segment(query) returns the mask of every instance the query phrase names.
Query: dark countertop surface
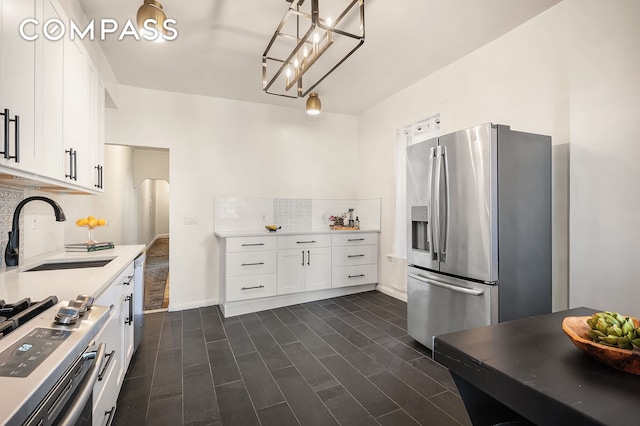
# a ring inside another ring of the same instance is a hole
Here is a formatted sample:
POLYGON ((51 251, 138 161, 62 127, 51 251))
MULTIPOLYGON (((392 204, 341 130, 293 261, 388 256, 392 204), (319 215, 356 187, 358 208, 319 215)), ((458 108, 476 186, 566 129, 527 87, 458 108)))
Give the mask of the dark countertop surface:
POLYGON ((569 310, 439 336, 435 339, 434 358, 464 380, 538 425, 640 425, 640 376, 617 371, 593 359, 576 347, 562 330, 562 320, 568 316, 586 316, 598 311, 590 308, 577 308, 569 310))

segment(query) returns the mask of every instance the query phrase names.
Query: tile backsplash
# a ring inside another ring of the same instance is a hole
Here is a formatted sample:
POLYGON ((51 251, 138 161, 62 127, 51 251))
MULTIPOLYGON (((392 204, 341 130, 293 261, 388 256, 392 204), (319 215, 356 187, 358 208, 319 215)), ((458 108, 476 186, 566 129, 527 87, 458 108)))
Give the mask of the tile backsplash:
MULTIPOLYGON (((4 254, 7 242, 8 242, 8 234, 12 228, 12 220, 14 211, 17 206, 24 198, 24 189, 1 185, 0 186, 0 254, 2 259, 4 259, 4 254)), ((23 241, 23 223, 24 219, 21 216, 20 221, 21 236, 20 237, 21 241, 23 241)))
POLYGON ((349 208, 354 208, 354 217, 359 216, 361 229, 380 230, 380 215, 381 199, 353 200, 317 199, 296 199, 278 198, 274 199, 229 197, 215 199, 214 216, 214 227, 216 232, 243 231, 250 231, 263 230, 265 225, 274 224, 282 227, 282 231, 295 232, 301 232, 328 229, 330 216, 347 212, 349 208))
MULTIPOLYGON (((51 206, 43 202, 30 202, 25 205, 19 220, 20 259, 18 264, 23 264, 31 258, 63 248, 64 232, 64 224, 56 222, 51 206)), ((38 195, 48 197, 60 203, 59 196, 35 190, 2 185, 0 187, 0 265, 4 267, 4 253, 8 239, 8 234, 12 228, 12 221, 14 212, 18 204, 27 197, 38 195)))

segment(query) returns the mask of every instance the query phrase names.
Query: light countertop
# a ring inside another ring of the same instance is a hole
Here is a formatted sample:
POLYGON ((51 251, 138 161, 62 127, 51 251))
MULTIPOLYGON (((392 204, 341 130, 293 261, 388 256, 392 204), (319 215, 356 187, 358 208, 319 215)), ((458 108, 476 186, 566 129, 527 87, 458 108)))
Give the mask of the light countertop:
POLYGON ((75 299, 78 294, 88 294, 95 297, 99 297, 117 276, 145 249, 145 245, 122 245, 111 249, 92 252, 66 252, 62 250, 27 260, 24 264, 11 268, 0 268, 0 298, 9 303, 13 303, 28 297, 33 301, 38 301, 50 296, 56 296, 60 301, 75 299), (26 272, 26 270, 44 263, 53 261, 60 262, 81 260, 85 259, 100 260, 109 258, 114 259, 103 267, 68 269, 26 272))
POLYGON ((351 234, 362 233, 378 233, 381 231, 377 229, 342 230, 331 230, 327 228, 319 229, 308 231, 283 231, 279 230, 275 232, 272 232, 265 229, 264 230, 246 231, 215 231, 215 236, 222 238, 245 237, 250 237, 292 235, 302 235, 325 234, 336 234, 347 233, 351 234))

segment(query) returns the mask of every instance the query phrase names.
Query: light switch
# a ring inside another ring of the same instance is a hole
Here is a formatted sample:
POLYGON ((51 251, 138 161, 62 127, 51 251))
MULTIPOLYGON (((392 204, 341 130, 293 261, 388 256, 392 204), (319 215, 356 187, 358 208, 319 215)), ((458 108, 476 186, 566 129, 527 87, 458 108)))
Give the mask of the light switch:
POLYGON ((198 217, 196 216, 184 216, 184 224, 187 225, 194 225, 198 224, 198 217))

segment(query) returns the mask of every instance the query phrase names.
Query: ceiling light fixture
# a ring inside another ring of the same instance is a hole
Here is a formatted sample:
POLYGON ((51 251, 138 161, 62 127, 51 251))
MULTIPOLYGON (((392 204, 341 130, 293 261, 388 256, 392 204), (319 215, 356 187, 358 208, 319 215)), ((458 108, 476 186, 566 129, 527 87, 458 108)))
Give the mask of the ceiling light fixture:
POLYGON ((311 93, 308 98, 306 102, 306 112, 311 115, 316 115, 320 113, 321 109, 321 103, 320 98, 319 98, 317 93, 311 93))
MULTIPOLYGON (((263 90, 269 94, 293 98, 305 97, 364 43, 364 0, 323 0, 323 10, 327 14, 321 17, 319 9, 319 0, 309 0, 303 10, 304 0, 287 0, 291 5, 276 30, 263 54, 262 61, 262 70, 263 90)), ((316 94, 306 102, 318 103, 318 113, 320 102, 316 94)))
MULTIPOLYGON (((155 28, 159 34, 166 35, 167 31, 163 24, 167 18, 162 6, 158 1, 152 0, 144 0, 143 5, 137 10, 137 25, 140 31, 148 31, 147 27, 155 28), (156 23, 149 22, 151 20, 156 23)), ((163 37, 158 36, 156 40, 163 40, 163 37)))

